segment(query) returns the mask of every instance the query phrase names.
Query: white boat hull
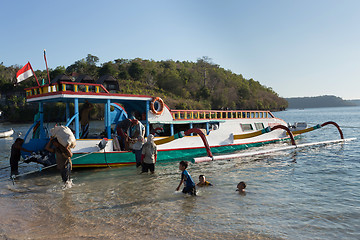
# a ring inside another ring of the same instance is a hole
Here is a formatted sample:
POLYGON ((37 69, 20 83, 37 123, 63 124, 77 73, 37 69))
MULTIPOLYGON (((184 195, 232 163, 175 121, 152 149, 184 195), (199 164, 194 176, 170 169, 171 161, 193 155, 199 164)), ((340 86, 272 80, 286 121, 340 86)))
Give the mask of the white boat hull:
POLYGON ((11 129, 11 130, 3 132, 0 132, 0 138, 4 138, 12 136, 14 132, 15 131, 11 129))

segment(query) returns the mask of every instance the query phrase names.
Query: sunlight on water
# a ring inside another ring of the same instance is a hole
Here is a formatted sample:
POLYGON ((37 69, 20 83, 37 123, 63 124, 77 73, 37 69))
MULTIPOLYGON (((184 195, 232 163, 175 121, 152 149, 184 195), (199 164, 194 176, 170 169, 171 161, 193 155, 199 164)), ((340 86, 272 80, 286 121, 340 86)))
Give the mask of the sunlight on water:
MULTIPOLYGON (((135 166, 73 171, 72 176, 74 187, 63 191, 59 172, 53 170, 35 174, 16 180, 14 184, 7 179, 9 172, 6 168, 1 170, 0 195, 1 226, 0 238, 7 239, 250 239, 359 239, 360 213, 360 195, 358 189, 360 182, 359 139, 348 143, 305 148, 227 161, 217 161, 190 165, 188 169, 195 181, 201 173, 215 186, 198 188, 198 197, 186 196, 175 190, 180 180, 178 161, 157 164, 155 175, 141 175, 135 166), (246 181, 248 190, 244 196, 235 191, 238 181, 246 181)), ((326 109, 278 112, 274 114, 288 122, 301 121, 321 123, 331 120, 345 126, 343 129, 345 137, 358 137, 359 128, 345 128, 351 126, 360 127, 358 121, 360 114, 359 108, 340 108, 333 110, 326 109)), ((298 142, 301 143, 339 139, 339 134, 333 125, 304 135, 298 142)), ((0 164, 4 167, 8 166, 9 151, 14 139, 0 139, 0 164)), ((20 166, 20 171, 28 171, 36 169, 35 165, 20 166)), ((15 125, 19 129, 25 133, 28 125, 15 125)), ((0 125, 0 130, 7 129, 8 126, 0 125)), ((264 150, 275 146, 263 146, 264 150)))

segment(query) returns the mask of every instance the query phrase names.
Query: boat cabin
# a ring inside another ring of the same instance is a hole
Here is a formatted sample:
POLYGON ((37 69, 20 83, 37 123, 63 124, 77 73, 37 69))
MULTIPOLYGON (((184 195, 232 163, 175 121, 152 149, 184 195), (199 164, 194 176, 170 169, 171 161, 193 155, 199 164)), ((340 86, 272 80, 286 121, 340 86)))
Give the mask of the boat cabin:
POLYGON ((61 75, 57 75, 54 79, 52 79, 50 84, 53 85, 61 81, 62 82, 72 82, 72 81, 71 77, 68 76, 64 74, 59 74, 61 75))
POLYGON ((109 92, 114 93, 118 92, 120 90, 118 81, 112 76, 110 75, 104 75, 99 78, 96 83, 99 84, 103 85, 109 92))
POLYGON ((94 84, 96 83, 94 78, 93 77, 89 75, 83 74, 84 75, 79 75, 75 80, 75 82, 80 83, 90 83, 94 84))
MULTIPOLYGON (((62 103, 65 105, 64 124, 72 129, 77 140, 80 141, 87 139, 80 139, 81 134, 80 123, 80 114, 81 106, 87 101, 93 104, 99 104, 103 106, 104 112, 104 130, 103 135, 98 136, 112 139, 112 133, 116 133, 116 128, 118 123, 127 118, 135 118, 141 121, 146 130, 145 137, 151 133, 159 137, 173 136, 176 133, 193 128, 197 128, 202 129, 205 135, 209 134, 211 131, 219 129, 221 123, 233 120, 246 119, 257 119, 275 118, 269 111, 231 111, 209 110, 170 110, 162 100, 161 98, 143 95, 133 95, 113 93, 108 91, 102 84, 96 83, 85 83, 81 81, 61 81, 59 77, 54 84, 34 87, 26 89, 26 97, 28 103, 39 103, 39 109, 38 118, 25 136, 25 140, 32 130, 37 127, 38 135, 37 146, 41 149, 42 145, 45 145, 49 137, 47 133, 49 129, 44 129, 44 104, 62 103), (40 140, 44 140, 39 144, 40 140)), ((267 127, 262 124, 261 127, 257 126, 252 127, 251 123, 249 123, 251 130, 267 127)), ((109 78, 102 78, 102 83, 111 82, 109 78)), ((249 129, 244 129, 244 131, 249 131, 249 129)), ((240 127, 247 128, 244 125, 240 127)))

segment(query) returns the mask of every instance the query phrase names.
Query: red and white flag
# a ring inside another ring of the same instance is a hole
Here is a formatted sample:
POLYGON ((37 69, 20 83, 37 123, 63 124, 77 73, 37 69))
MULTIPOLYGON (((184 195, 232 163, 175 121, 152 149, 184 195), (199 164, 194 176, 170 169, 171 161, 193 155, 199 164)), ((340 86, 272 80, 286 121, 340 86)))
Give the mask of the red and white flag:
POLYGON ((17 81, 18 83, 34 75, 30 64, 29 61, 25 66, 18 71, 16 75, 17 81))

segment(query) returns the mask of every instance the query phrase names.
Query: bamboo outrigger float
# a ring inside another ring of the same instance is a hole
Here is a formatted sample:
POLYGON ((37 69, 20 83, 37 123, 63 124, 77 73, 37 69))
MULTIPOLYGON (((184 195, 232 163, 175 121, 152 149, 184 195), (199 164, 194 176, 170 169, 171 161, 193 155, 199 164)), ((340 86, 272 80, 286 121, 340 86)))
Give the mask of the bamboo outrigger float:
MULTIPOLYGON (((158 161, 177 160, 181 158, 191 159, 197 156, 207 155, 212 160, 213 154, 236 151, 282 141, 291 141, 294 146, 296 137, 303 132, 291 132, 285 121, 277 118, 269 111, 253 111, 187 110, 170 110, 160 98, 151 96, 110 93, 103 85, 99 84, 68 82, 59 82, 52 85, 39 86, 26 89, 27 103, 39 103, 39 119, 31 126, 26 135, 24 147, 33 151, 42 150, 49 139, 44 122, 44 104, 64 103, 66 107, 65 125, 72 128, 77 142, 76 146, 73 150, 73 167, 102 167, 135 164, 135 157, 132 151, 125 151, 114 148, 117 138, 115 134, 117 124, 124 119, 136 116, 145 127, 145 137, 151 133, 156 134, 155 142, 158 146, 158 161), (95 104, 104 104, 104 137, 108 139, 108 143, 103 151, 99 149, 98 144, 101 138, 80 139, 79 106, 86 101, 95 104), (34 129, 38 129, 38 134, 34 134, 34 129), (69 111, 72 104, 73 110, 69 111)), ((296 131, 308 131, 305 129, 297 129, 296 131)))

